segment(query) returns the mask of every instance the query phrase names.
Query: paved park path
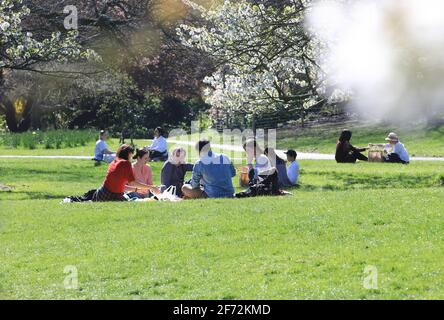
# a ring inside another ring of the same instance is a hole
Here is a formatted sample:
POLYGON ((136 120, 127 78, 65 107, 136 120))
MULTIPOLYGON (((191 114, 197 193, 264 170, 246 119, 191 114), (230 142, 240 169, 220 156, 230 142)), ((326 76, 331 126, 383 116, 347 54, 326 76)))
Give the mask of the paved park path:
MULTIPOLYGON (((335 154, 310 153, 298 152, 298 160, 335 160, 335 154)), ((233 151, 244 152, 243 148, 240 146, 229 145, 215 144, 211 143, 213 148, 218 149, 229 151, 233 151)), ((411 161, 444 161, 444 157, 411 157, 411 161)), ((169 139, 168 141, 170 144, 189 145, 194 146, 195 142, 190 141, 174 140, 169 139)), ((284 150, 276 150, 276 153, 280 156, 285 158, 284 154, 284 150)))
MULTIPOLYGON (((51 156, 43 156, 21 155, 0 155, 0 158, 13 159, 72 159, 91 160, 93 156, 59 156, 55 155, 51 156)), ((333 154, 310 153, 298 152, 298 160, 334 160, 335 158, 333 154)), ((212 144, 213 148, 228 151, 243 152, 243 148, 240 146, 230 145, 216 144, 212 144)), ((196 142, 190 141, 180 140, 176 140, 168 139, 169 145, 179 145, 194 146, 196 142)), ((412 157, 410 161, 444 161, 444 157, 412 157)), ((283 150, 277 150, 278 155, 284 158, 283 150)))

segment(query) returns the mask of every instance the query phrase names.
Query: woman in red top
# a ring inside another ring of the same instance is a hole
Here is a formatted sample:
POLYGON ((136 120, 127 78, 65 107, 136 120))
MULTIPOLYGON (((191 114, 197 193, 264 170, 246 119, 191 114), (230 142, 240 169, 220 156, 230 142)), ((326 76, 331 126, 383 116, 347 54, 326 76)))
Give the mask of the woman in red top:
POLYGON ((102 187, 95 192, 93 199, 93 201, 101 202, 106 201, 125 201, 124 192, 126 186, 131 186, 136 190, 149 190, 156 194, 159 192, 158 188, 135 181, 132 166, 130 160, 133 156, 134 150, 130 145, 124 144, 116 151, 116 159, 110 164, 102 187))

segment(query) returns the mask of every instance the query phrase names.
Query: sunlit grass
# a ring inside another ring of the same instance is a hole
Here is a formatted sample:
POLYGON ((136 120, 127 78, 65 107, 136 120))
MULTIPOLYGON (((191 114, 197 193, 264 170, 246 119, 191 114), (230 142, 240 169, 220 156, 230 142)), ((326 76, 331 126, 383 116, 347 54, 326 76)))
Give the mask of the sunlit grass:
MULTIPOLYGON (((13 192, 0 192, 0 298, 105 298, 258 299, 331 298, 354 299, 402 299, 443 298, 442 251, 444 178, 442 164, 438 162, 414 163, 408 166, 361 163, 354 165, 338 165, 331 161, 301 161, 302 172, 300 188, 291 190, 294 196, 250 199, 186 201, 179 203, 111 203, 59 204, 64 196, 80 194, 101 184, 107 166, 94 167, 90 160, 0 160, 0 182, 13 187, 13 192), (368 264, 378 268, 378 290, 368 290, 363 287, 364 269, 368 264), (79 277, 79 287, 74 290, 65 290, 63 283, 66 276, 63 272, 66 265, 76 266, 79 277)), ((154 163, 153 168, 155 182, 159 182, 160 163, 154 163)))

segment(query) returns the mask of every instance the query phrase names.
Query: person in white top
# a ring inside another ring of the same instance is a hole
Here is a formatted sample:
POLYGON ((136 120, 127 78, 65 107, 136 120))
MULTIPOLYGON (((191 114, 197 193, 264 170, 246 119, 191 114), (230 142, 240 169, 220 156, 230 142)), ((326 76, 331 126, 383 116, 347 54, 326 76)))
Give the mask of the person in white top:
POLYGON ((257 184, 257 183, 266 184, 273 190, 273 193, 277 193, 279 189, 279 184, 277 171, 275 167, 273 167, 268 157, 264 153, 263 149, 260 147, 255 139, 248 139, 243 145, 243 147, 246 152, 247 156, 247 160, 249 171, 249 175, 250 185, 257 184))
POLYGON ((110 163, 115 159, 116 155, 114 152, 110 151, 108 146, 106 142, 109 136, 108 132, 105 130, 101 130, 100 132, 99 139, 96 143, 94 153, 94 159, 99 165, 101 161, 106 161, 104 162, 110 163))
POLYGON ((299 164, 296 160, 297 156, 297 152, 291 149, 284 153, 287 155, 287 159, 290 164, 287 168, 287 173, 288 179, 293 186, 294 186, 298 183, 299 171, 299 164))
POLYGON ((385 140, 389 142, 383 146, 388 153, 385 159, 386 162, 395 163, 400 163, 407 164, 410 162, 410 158, 408 153, 406 149, 402 143, 399 140, 398 136, 394 133, 393 132, 389 134, 385 140))
POLYGON ((164 136, 164 131, 161 127, 157 127, 154 132, 154 139, 151 145, 144 148, 150 152, 150 158, 154 161, 160 160, 164 160, 164 161, 168 159, 168 149, 167 142, 164 136))

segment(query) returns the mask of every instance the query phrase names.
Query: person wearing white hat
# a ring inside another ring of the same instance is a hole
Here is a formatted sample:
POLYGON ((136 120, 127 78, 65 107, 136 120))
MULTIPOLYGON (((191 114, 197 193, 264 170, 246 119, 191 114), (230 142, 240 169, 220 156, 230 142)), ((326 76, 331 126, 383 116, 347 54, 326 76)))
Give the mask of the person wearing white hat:
POLYGON ((385 159, 386 162, 395 163, 399 163, 408 164, 410 160, 409 154, 403 144, 401 143, 397 134, 393 132, 389 134, 385 140, 389 142, 388 143, 384 145, 384 146, 388 153, 385 159))

